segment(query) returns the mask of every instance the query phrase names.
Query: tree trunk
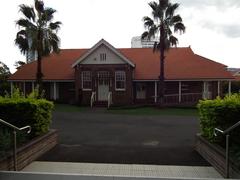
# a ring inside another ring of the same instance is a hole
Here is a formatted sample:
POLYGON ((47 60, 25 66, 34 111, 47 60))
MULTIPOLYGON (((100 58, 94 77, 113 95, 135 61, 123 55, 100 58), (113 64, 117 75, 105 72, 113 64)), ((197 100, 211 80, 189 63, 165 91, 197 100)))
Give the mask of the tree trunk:
POLYGON ((43 76, 42 71, 42 67, 41 63, 42 65, 41 59, 42 61, 42 39, 41 32, 39 29, 38 34, 38 40, 37 55, 37 68, 36 79, 36 83, 39 89, 39 99, 41 95, 43 90, 42 79, 43 76))
POLYGON ((165 34, 163 25, 161 25, 160 30, 160 68, 159 85, 159 104, 161 107, 164 103, 164 100, 165 86, 164 68, 164 63, 165 55, 164 57, 165 45, 164 38, 165 34))

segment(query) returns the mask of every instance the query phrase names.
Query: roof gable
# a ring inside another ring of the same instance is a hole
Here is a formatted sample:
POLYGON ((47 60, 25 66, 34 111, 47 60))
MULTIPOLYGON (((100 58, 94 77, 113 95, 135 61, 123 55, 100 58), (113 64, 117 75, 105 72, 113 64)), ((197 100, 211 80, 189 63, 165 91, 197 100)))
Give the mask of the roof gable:
POLYGON ((71 66, 74 67, 79 64, 128 64, 132 66, 133 67, 135 67, 135 65, 126 57, 110 44, 106 41, 103 39, 102 39, 89 50, 75 62, 73 62, 75 63, 71 66), (100 57, 102 54, 106 54, 106 59, 104 60, 100 59, 100 57))

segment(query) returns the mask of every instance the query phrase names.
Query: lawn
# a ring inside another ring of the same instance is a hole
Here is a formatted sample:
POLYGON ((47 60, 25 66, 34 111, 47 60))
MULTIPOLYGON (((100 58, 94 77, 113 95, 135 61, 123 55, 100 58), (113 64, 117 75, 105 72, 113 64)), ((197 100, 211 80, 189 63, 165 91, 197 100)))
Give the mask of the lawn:
MULTIPOLYGON (((151 107, 139 107, 137 108, 113 108, 109 110, 108 109, 100 111, 104 113, 116 114, 135 115, 156 115, 175 116, 198 116, 198 114, 197 109, 193 108, 160 108, 162 109, 151 107)), ((71 105, 63 104, 55 104, 55 111, 68 112, 78 112, 91 111, 91 108, 89 107, 84 107, 71 105)))

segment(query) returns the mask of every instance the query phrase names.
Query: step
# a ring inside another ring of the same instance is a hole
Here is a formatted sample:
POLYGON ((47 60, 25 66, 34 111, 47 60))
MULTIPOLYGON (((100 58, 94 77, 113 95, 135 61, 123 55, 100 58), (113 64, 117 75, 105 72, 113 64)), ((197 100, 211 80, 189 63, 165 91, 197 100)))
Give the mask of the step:
POLYGON ((0 170, 0 179, 3 180, 220 180, 222 179, 214 178, 183 178, 179 177, 175 178, 157 177, 136 177, 118 176, 95 176, 91 175, 71 174, 66 174, 60 173, 62 174, 50 173, 44 173, 24 172, 1 172, 0 170))
POLYGON ((109 164, 81 163, 59 162, 48 162, 36 161, 31 164, 23 169, 22 172, 31 172, 52 173, 56 173, 73 174, 95 176, 113 176, 136 177, 159 178, 214 178, 221 179, 222 177, 213 167, 191 166, 176 166, 154 165, 150 165, 128 164, 109 164))

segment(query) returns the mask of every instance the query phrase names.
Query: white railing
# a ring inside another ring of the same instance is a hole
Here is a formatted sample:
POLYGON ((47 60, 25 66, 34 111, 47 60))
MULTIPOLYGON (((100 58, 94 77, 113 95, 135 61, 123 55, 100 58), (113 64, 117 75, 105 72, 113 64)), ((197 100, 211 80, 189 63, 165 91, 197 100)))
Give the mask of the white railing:
POLYGON ((108 109, 112 104, 112 92, 109 92, 108 95, 108 109))
MULTIPOLYGON (((191 103, 196 102, 200 99, 202 99, 202 93, 182 93, 181 96, 181 102, 184 103, 191 103)), ((165 104, 166 103, 180 103, 179 100, 179 94, 167 94, 169 95, 164 95, 165 104)))
POLYGON ((21 131, 27 129, 28 129, 27 133, 30 133, 31 131, 31 126, 27 126, 23 127, 20 128, 13 125, 1 119, 0 120, 0 124, 2 124, 12 129, 13 131, 13 161, 14 169, 15 171, 19 170, 17 168, 17 134, 16 136, 17 132, 17 131, 21 131))
POLYGON ((92 92, 90 103, 92 109, 94 103, 96 100, 96 92, 92 92))

